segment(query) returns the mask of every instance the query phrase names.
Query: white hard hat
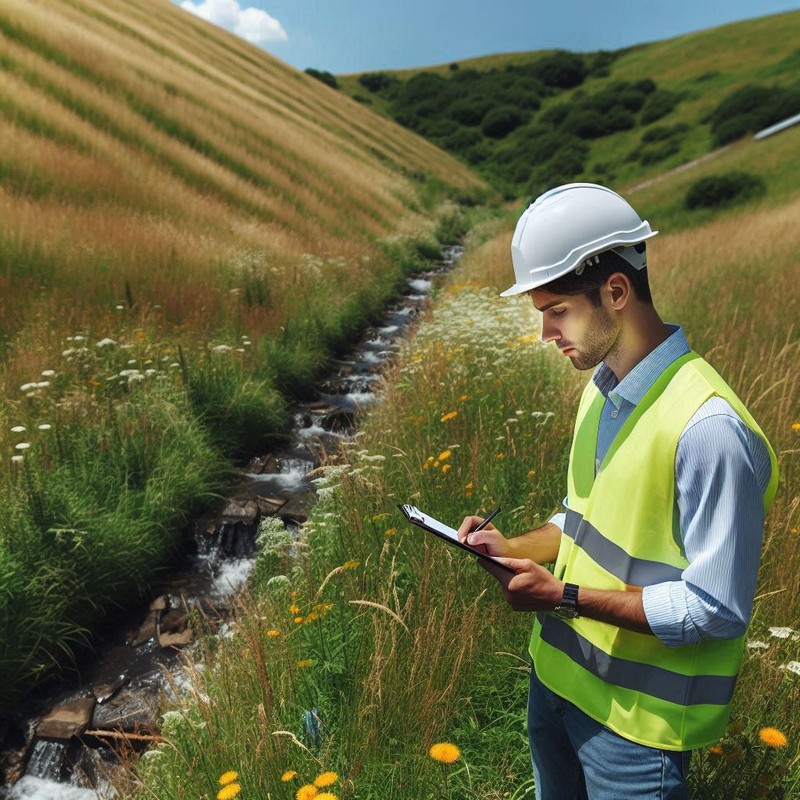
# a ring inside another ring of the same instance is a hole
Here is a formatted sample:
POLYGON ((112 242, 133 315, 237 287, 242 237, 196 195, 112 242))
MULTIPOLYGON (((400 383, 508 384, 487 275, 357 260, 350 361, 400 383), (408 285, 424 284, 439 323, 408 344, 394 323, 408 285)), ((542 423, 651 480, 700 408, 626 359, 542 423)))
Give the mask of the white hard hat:
POLYGON ((511 246, 512 261, 515 275, 515 284, 500 295, 505 296, 515 295, 544 285, 582 266, 590 257, 612 249, 638 270, 646 266, 644 247, 634 247, 657 234, 619 194, 605 187, 590 183, 572 183, 555 188, 541 195, 524 211, 517 224, 511 246))

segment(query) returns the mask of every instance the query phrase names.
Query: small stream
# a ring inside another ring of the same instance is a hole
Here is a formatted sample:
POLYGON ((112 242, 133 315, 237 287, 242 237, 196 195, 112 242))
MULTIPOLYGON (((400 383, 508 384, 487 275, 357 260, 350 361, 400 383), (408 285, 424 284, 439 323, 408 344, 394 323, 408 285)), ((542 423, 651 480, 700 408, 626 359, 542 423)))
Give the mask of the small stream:
POLYGON ((449 270, 461 254, 461 247, 450 247, 430 270, 411 278, 401 299, 387 308, 381 324, 367 330, 350 355, 337 363, 335 370, 321 381, 316 398, 293 409, 293 431, 285 448, 255 457, 242 471, 223 508, 194 521, 192 543, 182 562, 154 586, 150 601, 109 619, 98 635, 95 651, 72 673, 54 678, 30 696, 13 719, 0 718, 0 798, 7 800, 111 800, 118 795, 114 788, 121 771, 115 748, 121 744, 142 751, 158 734, 158 720, 163 700, 172 693, 170 682, 181 685, 181 648, 191 648, 190 612, 198 610, 225 635, 233 595, 246 584, 254 563, 257 524, 265 516, 278 516, 287 528, 295 529, 305 521, 315 498, 308 474, 355 432, 359 416, 376 401, 384 368, 390 362, 409 326, 423 308, 436 275, 449 270))

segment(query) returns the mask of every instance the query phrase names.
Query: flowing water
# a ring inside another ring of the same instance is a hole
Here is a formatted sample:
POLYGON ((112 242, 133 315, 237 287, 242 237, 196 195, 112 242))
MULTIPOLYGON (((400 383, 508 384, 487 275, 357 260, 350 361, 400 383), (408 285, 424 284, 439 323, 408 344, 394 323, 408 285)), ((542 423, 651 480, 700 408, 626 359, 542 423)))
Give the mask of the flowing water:
POLYGON ((131 736, 155 734, 159 705, 171 692, 170 680, 180 682, 180 660, 176 645, 182 645, 188 611, 195 608, 220 621, 222 634, 229 600, 246 582, 253 567, 258 519, 276 513, 290 529, 302 521, 313 500, 313 486, 307 476, 354 431, 359 416, 376 401, 383 369, 391 359, 407 329, 423 307, 436 274, 450 269, 462 251, 456 247, 445 250, 442 261, 427 273, 409 279, 407 293, 387 310, 382 324, 367 331, 350 355, 321 383, 317 398, 294 409, 292 435, 284 449, 255 459, 242 472, 239 490, 221 515, 196 521, 193 552, 187 553, 183 563, 154 590, 152 602, 111 619, 89 662, 81 665, 80 675, 54 680, 48 688, 33 695, 5 732, 0 725, 0 763, 10 785, 0 787, 0 798, 7 800, 110 800, 117 796, 112 782, 120 767, 107 732, 131 736), (54 708, 61 711, 55 734, 50 724, 54 708), (72 722, 83 713, 83 724, 72 722))

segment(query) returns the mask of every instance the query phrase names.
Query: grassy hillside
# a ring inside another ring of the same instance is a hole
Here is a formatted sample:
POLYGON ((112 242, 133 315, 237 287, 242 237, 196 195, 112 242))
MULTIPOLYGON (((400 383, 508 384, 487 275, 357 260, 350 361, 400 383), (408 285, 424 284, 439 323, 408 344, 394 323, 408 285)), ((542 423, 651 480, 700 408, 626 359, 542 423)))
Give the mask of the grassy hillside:
POLYGON ((371 320, 425 256, 437 253, 437 218, 454 219, 455 202, 485 194, 486 188, 466 167, 413 134, 236 38, 161 0, 10 0, 0 6, 0 453, 0 574, 0 710, 87 639, 97 616, 136 593, 173 552, 189 514, 223 487, 228 459, 253 456, 285 428, 287 395, 305 393, 317 372, 371 320))
MULTIPOLYGON (((789 12, 621 50, 579 54, 548 51, 493 56, 419 70, 383 73, 341 76, 341 90, 419 132, 472 165, 511 199, 526 197, 565 180, 589 179, 620 187, 639 182, 694 159, 759 127, 759 121, 740 132, 719 130, 721 122, 711 117, 723 100, 747 85, 772 94, 770 114, 779 118, 800 111, 799 52, 800 12, 789 12), (542 65, 562 59, 562 73, 542 70, 542 65)), ((737 114, 749 114, 754 99, 739 97, 737 114)))

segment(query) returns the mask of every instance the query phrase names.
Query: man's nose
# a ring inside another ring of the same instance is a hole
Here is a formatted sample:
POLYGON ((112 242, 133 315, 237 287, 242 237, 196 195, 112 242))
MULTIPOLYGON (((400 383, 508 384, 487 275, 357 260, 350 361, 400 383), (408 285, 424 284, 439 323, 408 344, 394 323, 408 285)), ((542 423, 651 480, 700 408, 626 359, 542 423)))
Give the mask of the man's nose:
POLYGON ((559 338, 559 333, 553 323, 544 316, 542 324, 542 333, 541 337, 543 342, 549 342, 559 338))

